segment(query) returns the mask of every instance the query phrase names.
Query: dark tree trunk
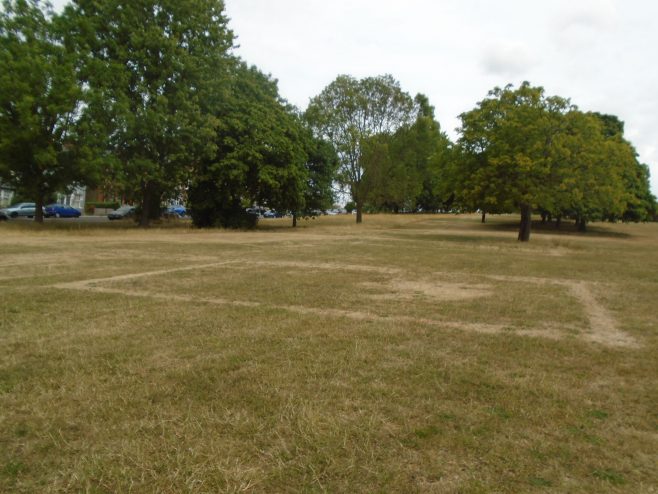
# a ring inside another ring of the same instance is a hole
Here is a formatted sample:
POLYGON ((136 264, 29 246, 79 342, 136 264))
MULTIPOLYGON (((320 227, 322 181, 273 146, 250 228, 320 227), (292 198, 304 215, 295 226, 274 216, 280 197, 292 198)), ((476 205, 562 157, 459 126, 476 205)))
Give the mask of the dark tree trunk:
POLYGON ((548 216, 546 212, 542 212, 541 215, 541 222, 542 224, 546 224, 548 216))
POLYGON ((297 225, 297 217, 296 213, 293 213, 292 218, 292 226, 294 229, 297 225))
POLYGON ((363 209, 363 205, 361 202, 357 202, 356 205, 356 212, 357 210, 356 217, 356 223, 358 224, 362 223, 363 219, 362 214, 363 209))
POLYGON ((139 220, 139 226, 143 228, 148 228, 150 225, 150 218, 152 198, 152 192, 153 188, 151 182, 147 182, 142 185, 142 197, 141 212, 139 220))
POLYGON ((44 199, 43 192, 40 190, 38 190, 36 196, 34 221, 37 223, 43 223, 44 217, 43 213, 44 199))
POLYGON ((558 216, 557 216, 555 225, 557 230, 558 229, 561 227, 561 221, 562 217, 560 215, 558 216))
POLYGON ((481 216, 481 223, 486 223, 486 213, 487 215, 486 211, 483 210, 481 216))
POLYGON ((531 206, 527 204, 523 204, 521 207, 521 218, 519 230, 518 240, 524 242, 529 241, 530 237, 531 225, 531 220, 532 210, 531 206))
POLYGON ((580 216, 579 221, 577 221, 577 228, 579 232, 583 232, 583 233, 587 231, 587 219, 580 216))

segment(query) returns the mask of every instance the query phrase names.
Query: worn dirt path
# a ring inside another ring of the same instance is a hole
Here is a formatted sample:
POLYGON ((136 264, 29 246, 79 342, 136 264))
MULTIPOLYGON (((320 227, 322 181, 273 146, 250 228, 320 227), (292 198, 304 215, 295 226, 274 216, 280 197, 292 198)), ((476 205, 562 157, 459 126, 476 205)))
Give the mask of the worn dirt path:
MULTIPOLYGON (((162 294, 146 291, 107 287, 102 285, 107 283, 201 269, 240 266, 265 266, 381 273, 394 277, 390 282, 391 286, 403 289, 410 289, 419 286, 417 282, 400 279, 404 271, 398 268, 350 264, 279 261, 234 260, 192 265, 181 267, 55 284, 51 286, 58 289, 90 291, 101 293, 150 298, 159 300, 243 307, 262 307, 286 311, 300 314, 378 322, 395 322, 434 326, 447 329, 487 334, 513 334, 544 337, 554 339, 566 337, 566 333, 561 328, 549 326, 520 331, 496 324, 480 324, 403 316, 384 316, 369 312, 280 304, 270 304, 251 301, 231 300, 223 298, 205 298, 183 295, 162 294)), ((540 284, 551 284, 565 287, 576 300, 582 304, 589 320, 590 330, 580 335, 581 339, 612 347, 636 348, 640 345, 633 337, 620 330, 613 316, 598 301, 592 291, 591 283, 562 279, 493 275, 483 275, 484 278, 500 281, 540 284)), ((438 283, 435 289, 422 282, 423 291, 434 296, 451 298, 438 283)), ((487 286, 473 285, 471 296, 488 296, 487 286)), ((467 284, 459 284, 461 290, 466 290, 467 284)), ((455 273, 445 273, 454 277, 455 273)))

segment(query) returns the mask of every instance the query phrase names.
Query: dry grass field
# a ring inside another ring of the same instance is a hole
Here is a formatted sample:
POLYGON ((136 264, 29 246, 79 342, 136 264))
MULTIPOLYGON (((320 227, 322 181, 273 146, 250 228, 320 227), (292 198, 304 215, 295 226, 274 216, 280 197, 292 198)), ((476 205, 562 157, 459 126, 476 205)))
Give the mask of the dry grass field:
POLYGON ((196 231, 184 224, 164 225, 145 232, 129 225, 84 226, 71 222, 43 226, 5 222, 0 231, 0 492, 397 492, 474 493, 565 492, 658 493, 658 225, 595 225, 589 233, 535 231, 529 244, 518 244, 512 217, 493 218, 483 226, 475 216, 366 216, 363 226, 352 225, 353 217, 323 217, 289 229, 289 220, 265 220, 256 232, 196 231))

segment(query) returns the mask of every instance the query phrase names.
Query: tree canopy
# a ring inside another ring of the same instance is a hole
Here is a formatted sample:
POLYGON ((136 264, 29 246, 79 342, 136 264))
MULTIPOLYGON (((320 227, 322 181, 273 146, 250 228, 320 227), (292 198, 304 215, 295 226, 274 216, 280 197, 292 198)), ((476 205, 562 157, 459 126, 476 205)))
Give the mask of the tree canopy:
POLYGON ((65 13, 69 16, 73 42, 83 59, 82 81, 89 89, 87 115, 106 131, 105 146, 120 164, 125 187, 140 198, 141 224, 146 226, 152 217, 157 216, 160 202, 164 194, 185 180, 194 165, 215 151, 211 143, 218 124, 214 114, 204 110, 204 99, 216 97, 228 66, 232 63, 227 51, 232 47, 233 34, 228 28, 222 0, 168 0, 129 2, 117 0, 75 0, 65 13))
POLYGON ((347 75, 340 75, 317 96, 311 100, 305 115, 318 137, 325 138, 333 144, 340 161, 337 179, 342 185, 348 188, 357 210, 357 223, 361 223, 363 207, 370 193, 369 184, 364 178, 368 165, 367 160, 374 167, 381 155, 371 148, 380 145, 380 139, 390 136, 402 127, 413 122, 416 112, 412 98, 400 88, 399 83, 390 75, 366 78, 359 80, 347 75))
POLYGON ((219 124, 215 140, 216 153, 201 162, 195 171, 190 190, 190 198, 194 222, 199 226, 245 226, 250 223, 244 212, 245 207, 255 204, 293 213, 303 212, 308 205, 326 200, 327 187, 331 180, 331 156, 324 147, 311 136, 300 115, 279 96, 276 82, 255 68, 239 62, 231 73, 229 87, 224 100, 217 106, 215 116, 219 124))
POLYGON ((460 155, 456 169, 456 190, 460 203, 467 208, 491 212, 521 211, 519 240, 529 240, 532 210, 540 210, 557 217, 573 216, 582 230, 590 220, 619 218, 634 204, 651 201, 638 181, 646 177, 636 159, 635 151, 621 135, 623 127, 614 117, 583 113, 564 98, 545 95, 543 88, 532 86, 526 82, 516 89, 511 86, 496 88, 472 110, 461 115, 462 122, 458 144, 460 155), (635 193, 628 191, 634 182, 635 193))
POLYGON ((65 46, 59 18, 44 4, 36 0, 3 1, 0 23, 0 179, 16 188, 21 195, 32 198, 36 204, 35 220, 39 222, 43 221, 42 206, 54 193, 82 179, 85 173, 86 142, 78 137, 78 122, 83 100, 83 91, 77 81, 76 70, 77 55, 65 46))
POLYGON ((443 186, 445 171, 449 161, 451 144, 446 134, 441 131, 439 123, 435 120, 434 109, 425 95, 419 94, 414 99, 417 115, 413 123, 400 127, 393 135, 378 135, 366 141, 363 160, 365 188, 369 191, 367 202, 373 209, 397 212, 401 211, 412 212, 419 211, 433 212, 441 209, 445 201, 443 186))
POLYGON ((36 221, 42 221, 41 207, 51 196, 77 184, 95 185, 105 183, 138 200, 142 226, 159 216, 163 201, 186 194, 196 226, 243 226, 253 222, 244 209, 255 205, 293 214, 293 220, 333 206, 335 183, 350 194, 361 223, 363 211, 426 212, 455 208, 486 213, 521 212, 519 240, 528 241, 533 211, 544 218, 573 218, 582 231, 590 221, 644 221, 656 217, 656 200, 649 188, 649 167, 639 162, 637 152, 624 135, 624 123, 613 115, 580 111, 567 98, 546 95, 543 88, 530 85, 496 87, 471 110, 462 114, 458 141, 454 146, 440 127, 428 98, 420 93, 413 100, 390 74, 362 79, 341 74, 315 97, 303 114, 280 97, 276 80, 235 56, 223 0, 73 0, 59 16, 39 0, 3 0, 0 16, 0 179, 37 203, 36 221))

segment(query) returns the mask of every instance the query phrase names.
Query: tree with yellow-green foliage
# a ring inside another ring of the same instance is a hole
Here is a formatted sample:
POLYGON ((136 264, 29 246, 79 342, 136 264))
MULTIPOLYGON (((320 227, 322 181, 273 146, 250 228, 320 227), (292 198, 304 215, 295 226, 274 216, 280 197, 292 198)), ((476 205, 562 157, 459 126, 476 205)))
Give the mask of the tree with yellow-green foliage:
POLYGON ((467 209, 496 213, 519 211, 521 215, 518 240, 529 241, 532 211, 537 210, 557 217, 568 216, 575 219, 579 229, 584 231, 588 222, 597 220, 621 218, 630 210, 638 218, 647 218, 655 201, 648 191, 648 176, 638 162, 633 148, 623 137, 623 127, 616 118, 581 112, 566 99, 556 96, 546 96, 543 89, 524 82, 517 90, 511 86, 495 89, 472 110, 461 115, 462 122, 458 147, 459 158, 452 170, 454 185, 460 204, 467 209))

